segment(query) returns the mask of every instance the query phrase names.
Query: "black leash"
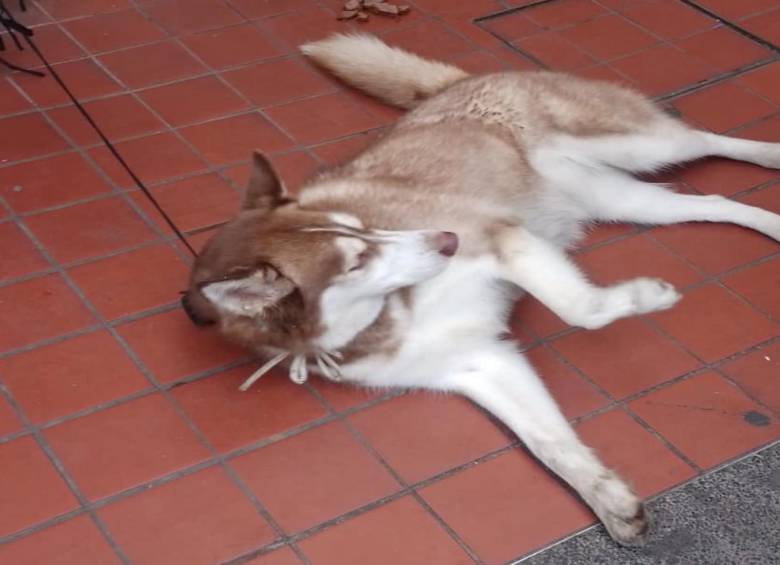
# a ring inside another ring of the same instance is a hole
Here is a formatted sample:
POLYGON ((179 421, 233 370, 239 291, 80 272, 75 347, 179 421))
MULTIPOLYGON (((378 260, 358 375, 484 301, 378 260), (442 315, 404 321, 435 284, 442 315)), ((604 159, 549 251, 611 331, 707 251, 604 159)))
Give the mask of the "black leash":
MULTIPOLYGON (((19 23, 5 6, 3 0, 0 0, 0 23, 7 31, 9 36, 19 50, 24 50, 24 46, 16 35, 20 35, 41 61, 51 75, 65 92, 76 108, 89 123, 109 150, 132 179, 137 186, 152 204, 175 234, 194 257, 198 254, 186 238, 146 186, 128 165, 114 146, 91 116, 76 98, 68 87, 37 46, 32 38, 33 30, 19 23)), ((44 73, 38 71, 22 68, 7 61, 0 56, 0 63, 10 69, 43 77, 44 73)), ((26 11, 25 0, 19 0, 20 11, 26 11)), ((5 45, 0 35, 0 51, 5 50, 5 45)))

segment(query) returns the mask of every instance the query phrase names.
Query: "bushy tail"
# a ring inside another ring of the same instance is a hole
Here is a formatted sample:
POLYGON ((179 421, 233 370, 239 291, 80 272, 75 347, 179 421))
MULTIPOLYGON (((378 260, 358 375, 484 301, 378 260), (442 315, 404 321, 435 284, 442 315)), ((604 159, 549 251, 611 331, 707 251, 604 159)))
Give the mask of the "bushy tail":
POLYGON ((452 65, 428 60, 400 49, 391 47, 374 36, 363 34, 335 34, 325 39, 301 46, 301 51, 312 60, 347 83, 387 103, 400 107, 410 109, 426 98, 434 95, 467 76, 466 72, 452 65))

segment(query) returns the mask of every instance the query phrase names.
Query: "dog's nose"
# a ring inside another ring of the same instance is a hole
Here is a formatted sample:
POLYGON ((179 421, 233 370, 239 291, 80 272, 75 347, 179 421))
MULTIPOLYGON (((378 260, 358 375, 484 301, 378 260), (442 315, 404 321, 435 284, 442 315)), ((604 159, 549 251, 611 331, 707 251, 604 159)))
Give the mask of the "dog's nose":
POLYGON ((459 241, 457 234, 450 232, 439 232, 433 236, 433 243, 435 247, 439 252, 441 254, 448 257, 454 256, 458 248, 459 241))

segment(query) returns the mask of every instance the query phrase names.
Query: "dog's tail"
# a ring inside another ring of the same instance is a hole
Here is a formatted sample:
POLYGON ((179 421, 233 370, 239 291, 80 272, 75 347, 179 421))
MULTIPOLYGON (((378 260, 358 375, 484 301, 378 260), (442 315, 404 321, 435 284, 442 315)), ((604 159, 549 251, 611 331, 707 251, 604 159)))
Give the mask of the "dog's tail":
POLYGON ((469 77, 466 72, 452 65, 428 60, 400 49, 391 47, 374 36, 365 34, 335 34, 325 39, 301 46, 301 51, 312 60, 347 83, 389 104, 408 109, 415 107, 421 101, 440 92, 459 80, 469 77))

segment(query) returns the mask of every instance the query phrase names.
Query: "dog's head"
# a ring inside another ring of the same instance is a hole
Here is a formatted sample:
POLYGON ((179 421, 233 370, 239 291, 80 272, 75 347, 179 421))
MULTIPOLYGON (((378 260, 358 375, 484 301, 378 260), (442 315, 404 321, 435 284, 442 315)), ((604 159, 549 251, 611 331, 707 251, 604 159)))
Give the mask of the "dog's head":
POLYGON ((348 215, 302 210, 295 201, 284 196, 283 186, 270 164, 262 155, 255 153, 245 199, 241 211, 209 241, 194 264, 189 287, 181 301, 194 324, 218 323, 223 333, 251 347, 274 347, 304 353, 316 347, 332 349, 342 346, 373 321, 382 309, 386 296, 395 291, 428 280, 441 272, 457 248, 457 237, 452 233, 436 231, 382 231, 365 229, 357 218, 348 215))

